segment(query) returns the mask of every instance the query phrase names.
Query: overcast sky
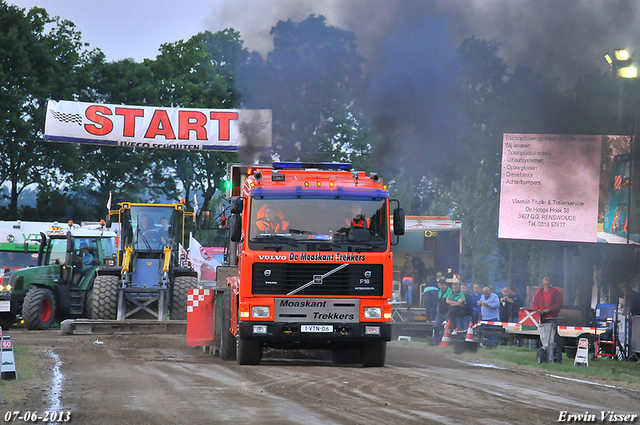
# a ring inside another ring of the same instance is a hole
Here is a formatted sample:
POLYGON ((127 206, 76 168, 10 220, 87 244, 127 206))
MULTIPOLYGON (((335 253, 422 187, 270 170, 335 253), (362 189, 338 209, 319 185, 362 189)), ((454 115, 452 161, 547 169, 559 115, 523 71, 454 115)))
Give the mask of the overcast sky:
POLYGON ((419 27, 435 22, 446 25, 447 36, 452 46, 458 46, 463 39, 473 36, 483 39, 492 39, 501 44, 499 54, 512 69, 515 64, 525 64, 553 79, 572 85, 577 75, 595 68, 606 69, 603 54, 619 47, 640 52, 640 25, 636 19, 640 11, 640 1, 630 0, 384 0, 187 0, 7 0, 13 4, 28 9, 36 5, 45 8, 49 13, 74 22, 86 41, 93 47, 99 47, 110 61, 132 58, 139 62, 146 58, 155 58, 162 43, 185 40, 205 29, 214 32, 230 27, 239 31, 247 48, 266 54, 273 47, 269 31, 279 20, 292 19, 298 23, 312 13, 324 15, 330 25, 355 32, 360 51, 366 60, 374 61, 386 52, 380 50, 390 38, 402 33, 408 43, 419 27))

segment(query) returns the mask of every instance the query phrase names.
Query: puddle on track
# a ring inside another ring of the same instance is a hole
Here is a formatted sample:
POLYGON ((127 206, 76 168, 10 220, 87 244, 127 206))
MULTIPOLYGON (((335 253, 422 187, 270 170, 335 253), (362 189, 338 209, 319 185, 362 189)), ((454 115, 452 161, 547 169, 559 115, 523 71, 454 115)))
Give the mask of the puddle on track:
MULTIPOLYGON (((59 356, 53 350, 48 350, 47 355, 55 361, 51 371, 52 377, 52 385, 49 393, 48 406, 47 412, 57 412, 61 410, 61 401, 60 399, 62 391, 62 384, 64 380, 64 377, 60 369, 62 362, 59 356)), ((48 423, 57 424, 60 422, 54 421, 48 423)))

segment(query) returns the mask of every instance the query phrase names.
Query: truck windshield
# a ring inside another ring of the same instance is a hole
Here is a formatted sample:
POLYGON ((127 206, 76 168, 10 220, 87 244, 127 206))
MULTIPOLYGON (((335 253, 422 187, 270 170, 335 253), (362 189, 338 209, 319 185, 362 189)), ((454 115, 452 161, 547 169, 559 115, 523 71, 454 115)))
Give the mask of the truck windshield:
POLYGON ((14 270, 28 267, 37 265, 37 252, 32 252, 26 253, 23 251, 8 251, 6 252, 0 252, 0 276, 6 270, 14 270))
POLYGON ((250 228, 249 241, 251 249, 314 250, 328 250, 345 251, 360 250, 385 251, 387 243, 387 225, 388 216, 385 198, 363 200, 326 198, 266 199, 253 199, 250 204, 250 228))

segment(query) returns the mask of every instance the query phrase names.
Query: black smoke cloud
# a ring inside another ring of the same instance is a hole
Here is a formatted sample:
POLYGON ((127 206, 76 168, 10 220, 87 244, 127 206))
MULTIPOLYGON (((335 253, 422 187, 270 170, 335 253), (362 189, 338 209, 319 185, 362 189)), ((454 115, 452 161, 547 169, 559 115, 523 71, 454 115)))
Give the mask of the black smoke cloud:
POLYGON ((384 142, 376 155, 386 161, 378 165, 387 170, 397 152, 416 152, 410 158, 414 168, 427 167, 447 153, 446 141, 455 132, 463 118, 455 114, 453 98, 455 71, 444 67, 456 55, 456 49, 463 40, 473 36, 483 40, 494 40, 501 45, 498 54, 512 71, 516 65, 524 65, 558 83, 564 90, 572 87, 579 77, 597 68, 605 70, 604 54, 618 48, 628 48, 633 55, 639 55, 640 29, 638 22, 640 3, 634 0, 595 1, 573 0, 330 0, 227 0, 217 3, 210 17, 210 30, 215 31, 232 26, 241 33, 245 46, 266 56, 273 44, 268 31, 280 20, 302 21, 311 14, 325 15, 328 24, 355 33, 359 52, 364 59, 363 70, 367 76, 366 103, 375 128, 384 142))

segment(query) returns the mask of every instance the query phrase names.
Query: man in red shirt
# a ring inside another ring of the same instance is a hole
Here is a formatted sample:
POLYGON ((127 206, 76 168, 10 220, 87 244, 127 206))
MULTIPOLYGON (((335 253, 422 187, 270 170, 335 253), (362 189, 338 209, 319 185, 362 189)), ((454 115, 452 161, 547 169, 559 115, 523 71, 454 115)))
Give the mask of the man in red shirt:
POLYGON ((550 361, 562 362, 562 353, 556 349, 556 324, 546 319, 557 317, 564 303, 562 295, 558 289, 551 287, 549 276, 542 279, 542 287, 534 297, 533 308, 540 311, 541 315, 541 323, 539 327, 540 335, 540 339, 543 347, 538 350, 538 363, 550 361))
POLYGON ((563 306, 563 299, 562 295, 558 289, 552 287, 550 281, 550 277, 544 277, 542 280, 543 287, 538 291, 534 298, 533 304, 533 308, 541 312, 541 321, 552 317, 556 317, 562 308, 563 306))

